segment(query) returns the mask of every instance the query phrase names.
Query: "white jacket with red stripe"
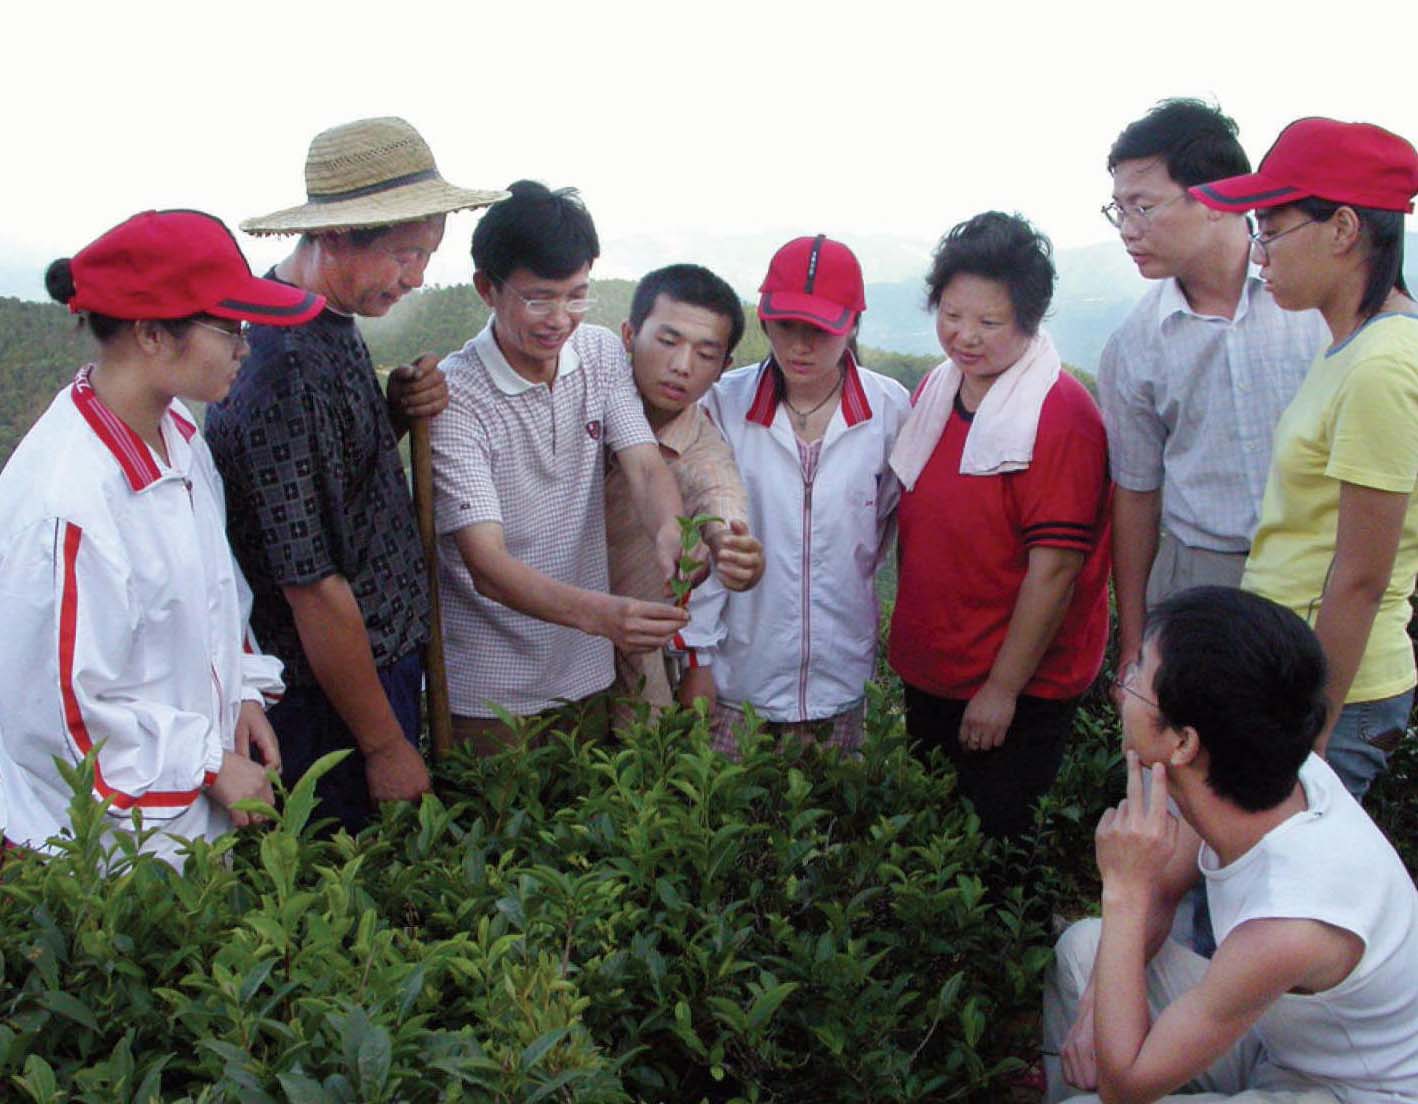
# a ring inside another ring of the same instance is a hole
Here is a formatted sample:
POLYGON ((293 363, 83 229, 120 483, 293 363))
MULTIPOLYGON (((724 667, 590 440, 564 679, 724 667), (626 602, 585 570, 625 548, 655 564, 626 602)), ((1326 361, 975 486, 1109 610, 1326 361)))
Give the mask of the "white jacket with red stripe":
POLYGON ((763 542, 766 567, 760 583, 751 590, 727 595, 713 579, 690 601, 691 625, 703 633, 721 616, 724 634, 712 663, 718 697, 735 706, 750 702, 764 719, 779 721, 821 720, 857 705, 874 670, 879 608, 873 580, 892 527, 901 488, 887 462, 897 434, 910 410, 909 392, 895 380, 850 363, 845 375, 841 400, 825 433, 813 480, 805 479, 794 431, 777 395, 767 362, 726 373, 703 400, 705 407, 729 443, 750 498, 750 530, 763 542))
POLYGON ((162 827, 147 848, 176 864, 179 846, 166 834, 212 838, 230 828, 229 814, 206 794, 233 739, 241 702, 279 697, 281 661, 258 652, 247 626, 251 597, 227 544, 222 484, 190 413, 174 402, 161 422, 170 467, 160 467, 151 450, 97 398, 84 371, 54 401, 16 450, 0 476, 0 604, 6 627, 0 638, 0 811, 6 840, 35 848, 67 826, 71 795, 52 759, 74 762, 98 745, 94 797, 108 799, 115 826, 128 826, 132 809, 141 809, 145 825, 162 827))

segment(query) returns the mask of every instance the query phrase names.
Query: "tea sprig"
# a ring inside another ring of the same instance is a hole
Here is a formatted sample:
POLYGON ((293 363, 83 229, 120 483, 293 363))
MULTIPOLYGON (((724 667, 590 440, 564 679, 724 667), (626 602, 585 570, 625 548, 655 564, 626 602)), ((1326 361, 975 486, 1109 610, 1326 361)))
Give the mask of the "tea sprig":
POLYGON ((668 582, 678 608, 685 608, 694 586, 694 576, 703 566, 702 561, 690 554, 703 540, 702 530, 707 525, 716 523, 723 524, 723 518, 705 514, 691 517, 681 516, 676 518, 680 531, 681 552, 674 575, 668 582))

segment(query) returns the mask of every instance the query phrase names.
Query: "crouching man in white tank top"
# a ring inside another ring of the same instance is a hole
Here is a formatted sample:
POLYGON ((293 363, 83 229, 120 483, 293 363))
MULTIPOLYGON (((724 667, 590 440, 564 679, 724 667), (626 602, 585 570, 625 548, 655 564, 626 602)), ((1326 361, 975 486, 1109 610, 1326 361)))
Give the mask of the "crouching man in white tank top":
POLYGON ((1118 679, 1128 774, 1126 801, 1103 815, 1096 833, 1096 855, 1103 884, 1101 920, 1082 921, 1063 934, 1045 996, 1045 1050, 1050 1102, 1067 1098, 1123 1102, 1230 1100, 1261 1104, 1389 1104, 1418 1101, 1418 893, 1396 852, 1326 764, 1309 751, 1325 717, 1324 658, 1311 630, 1295 614, 1253 594, 1222 588, 1196 588, 1176 595, 1150 612, 1140 659, 1118 679), (1203 877, 1219 947, 1210 961, 1167 938, 1176 901, 1203 877), (1098 1097, 1070 1097, 1079 1089, 1097 1091, 1098 1097))

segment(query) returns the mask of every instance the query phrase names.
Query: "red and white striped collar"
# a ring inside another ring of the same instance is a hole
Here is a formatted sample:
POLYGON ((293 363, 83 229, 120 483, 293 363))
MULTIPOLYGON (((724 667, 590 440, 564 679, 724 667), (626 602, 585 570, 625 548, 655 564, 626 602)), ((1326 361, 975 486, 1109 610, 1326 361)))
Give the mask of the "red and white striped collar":
MULTIPOLYGON (((850 427, 872 418, 873 412, 861 381, 857 362, 851 351, 846 350, 847 366, 844 372, 840 409, 846 425, 850 427)), ((774 360, 771 354, 761 365, 754 398, 746 414, 746 420, 767 427, 773 424, 780 401, 774 360)))
MULTIPOLYGON (((72 401, 90 427, 115 458, 134 493, 140 492, 160 479, 162 473, 148 446, 137 433, 108 408, 97 395, 90 381, 91 365, 85 365, 76 375, 71 390, 72 401)), ((191 442, 197 427, 170 407, 167 412, 182 440, 191 442)))

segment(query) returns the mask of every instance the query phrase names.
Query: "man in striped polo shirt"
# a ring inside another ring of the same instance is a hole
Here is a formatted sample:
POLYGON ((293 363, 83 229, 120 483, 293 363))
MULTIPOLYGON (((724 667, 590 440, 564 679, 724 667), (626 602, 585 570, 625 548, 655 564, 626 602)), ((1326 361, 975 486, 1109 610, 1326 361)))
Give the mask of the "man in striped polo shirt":
POLYGON ((592 219, 575 192, 522 180, 482 218, 473 235, 474 284, 493 314, 484 330, 441 363, 451 393, 448 408, 432 425, 440 581, 454 733, 485 754, 497 751, 511 736, 498 713, 532 717, 571 707, 584 736, 606 730, 603 692, 614 680, 614 651, 658 651, 686 623, 686 614, 670 604, 608 594, 604 491, 607 448, 624 472, 635 515, 653 544, 661 577, 668 580, 678 558, 681 497, 648 425, 619 337, 603 327, 581 324, 590 306, 590 270, 600 250, 592 219))

